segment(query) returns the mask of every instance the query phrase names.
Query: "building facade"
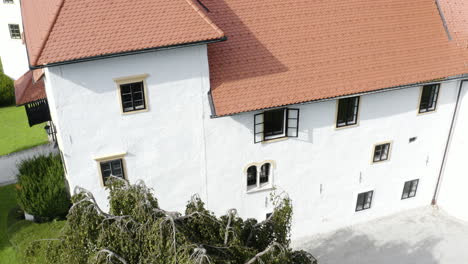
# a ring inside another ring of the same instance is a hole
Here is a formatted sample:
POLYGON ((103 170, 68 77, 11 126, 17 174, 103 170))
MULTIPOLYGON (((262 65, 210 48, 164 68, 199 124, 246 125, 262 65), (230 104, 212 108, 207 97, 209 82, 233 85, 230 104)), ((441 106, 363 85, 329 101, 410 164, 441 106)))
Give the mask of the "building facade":
MULTIPOLYGON (((293 237, 297 238, 326 231, 432 203, 439 197, 442 205, 452 212, 465 202, 452 203, 456 197, 444 189, 460 183, 463 145, 464 94, 468 84, 463 81, 466 68, 463 50, 450 39, 434 3, 416 4, 400 1, 391 10, 400 15, 401 8, 413 8, 422 17, 403 22, 396 16, 386 16, 390 23, 372 24, 374 32, 396 33, 391 23, 401 23, 398 35, 413 36, 415 27, 421 27, 419 38, 401 38, 393 45, 381 48, 388 35, 370 41, 356 33, 343 47, 327 54, 340 54, 342 63, 310 49, 309 44, 324 50, 335 42, 336 34, 322 37, 323 41, 331 39, 333 43, 320 43, 320 37, 311 42, 289 44, 265 33, 262 20, 255 19, 257 14, 247 12, 243 3, 232 1, 206 2, 206 12, 194 2, 190 5, 168 6, 168 12, 177 9, 194 20, 189 25, 200 23, 199 28, 168 27, 185 36, 197 31, 203 38, 186 39, 184 43, 168 42, 146 50, 127 39, 124 46, 134 45, 131 51, 118 50, 122 46, 108 44, 97 47, 93 38, 82 38, 80 50, 67 36, 88 32, 86 25, 105 20, 98 16, 85 21, 70 15, 72 10, 98 10, 71 0, 50 8, 57 18, 47 42, 37 49, 38 30, 27 31, 35 20, 31 12, 26 21, 26 40, 34 68, 43 68, 47 98, 71 190, 78 185, 91 191, 102 206, 107 207, 106 179, 112 175, 134 182, 142 180, 153 189, 163 208, 180 211, 193 194, 199 194, 210 210, 223 215, 229 208, 237 208, 241 216, 263 219, 273 210, 270 193, 286 193, 292 198, 294 209, 293 237), (431 57, 420 45, 430 43, 426 48, 436 54, 431 57), (239 24, 235 11, 244 19, 239 24), (418 23, 423 17, 427 23, 418 23), (80 27, 70 27, 74 23, 80 27)), ((288 9, 296 13, 290 23, 310 23, 296 20, 315 9, 303 2, 288 9)), ((362 12, 362 17, 352 18, 357 21, 372 21, 388 11, 377 4, 372 13, 362 12)), ((105 43, 126 38, 126 30, 119 28, 105 43)), ((109 20, 115 17, 120 8, 100 15, 109 20)), ((23 13, 27 14, 37 2, 26 1, 23 13)), ((351 16, 357 14, 344 7, 342 15, 351 16)), ((337 21, 326 25, 338 32, 337 21)), ((102 25, 102 32, 112 32, 107 23, 102 25)), ((176 32, 163 32, 159 35, 176 36, 176 32)), ((169 25, 180 23, 171 16, 169 25)), ((265 10, 275 10, 265 2, 265 10)), ((330 34, 317 28, 319 34, 330 34)), ((128 4, 124 1, 116 1, 123 6, 128 4)))
POLYGON ((0 3, 0 57, 5 74, 14 79, 18 79, 22 75, 29 69, 26 48, 23 42, 22 37, 23 28, 22 24, 20 2, 19 0, 3 0, 0 3))

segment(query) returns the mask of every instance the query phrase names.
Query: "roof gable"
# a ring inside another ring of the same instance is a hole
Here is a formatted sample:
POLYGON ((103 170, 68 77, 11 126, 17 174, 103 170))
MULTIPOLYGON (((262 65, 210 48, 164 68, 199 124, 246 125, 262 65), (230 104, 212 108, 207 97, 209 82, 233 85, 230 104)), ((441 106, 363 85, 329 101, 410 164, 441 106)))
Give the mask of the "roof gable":
POLYGON ((204 13, 192 0, 138 0, 134 1, 120 0, 102 0, 98 1, 86 0, 23 0, 22 4, 25 32, 30 64, 34 66, 118 53, 204 41, 223 38, 224 34, 204 13))

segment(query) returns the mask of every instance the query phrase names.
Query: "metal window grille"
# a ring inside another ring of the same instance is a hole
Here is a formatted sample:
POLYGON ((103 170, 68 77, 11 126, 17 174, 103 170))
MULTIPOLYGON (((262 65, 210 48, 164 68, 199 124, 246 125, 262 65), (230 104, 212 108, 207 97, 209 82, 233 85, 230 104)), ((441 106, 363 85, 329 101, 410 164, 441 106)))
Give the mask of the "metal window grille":
POLYGON ((122 102, 123 112, 131 112, 133 111, 142 110, 146 108, 145 102, 144 85, 142 81, 140 82, 124 84, 120 85, 121 98, 122 102))
POLYGON ((254 143, 259 143, 268 140, 281 138, 286 137, 298 137, 299 119, 299 109, 287 108, 280 109, 267 111, 254 115, 254 143))
POLYGON ((352 98, 348 98, 340 99, 338 102, 338 107, 337 120, 336 127, 338 128, 357 124, 359 108, 359 105, 360 97, 350 97, 352 98))
POLYGON ((21 39, 21 34, 20 29, 18 24, 9 24, 8 27, 9 27, 10 37, 13 39, 21 39))
POLYGON ((365 210, 371 208, 373 196, 373 191, 368 191, 370 192, 366 192, 358 194, 357 202, 356 207, 356 211, 360 211, 365 210))
POLYGON ((122 159, 115 159, 117 160, 113 160, 100 162, 101 172, 104 184, 106 184, 106 183, 108 179, 111 175, 117 177, 124 179, 125 177, 124 172, 123 163, 122 159))
POLYGON ((247 170, 247 186, 250 187, 256 187, 257 185, 257 167, 255 166, 250 166, 247 170))
POLYGON ((411 198, 416 196, 418 186, 419 182, 419 179, 415 179, 417 180, 413 180, 405 182, 401 200, 411 198))
POLYGON ((430 85, 427 85, 423 87, 422 91, 420 104, 419 109, 419 113, 423 113, 428 112, 435 111, 437 104, 438 96, 439 92, 440 84, 434 84, 430 85))
POLYGON ((390 148, 390 143, 385 143, 387 144, 383 144, 375 146, 373 162, 378 162, 388 160, 390 148))

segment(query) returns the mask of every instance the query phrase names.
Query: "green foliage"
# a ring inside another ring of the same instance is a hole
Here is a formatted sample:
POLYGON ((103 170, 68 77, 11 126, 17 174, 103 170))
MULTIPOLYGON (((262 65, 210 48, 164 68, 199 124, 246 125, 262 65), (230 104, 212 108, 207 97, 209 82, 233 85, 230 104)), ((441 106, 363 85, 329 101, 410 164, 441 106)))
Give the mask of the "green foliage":
POLYGON ((289 232, 292 214, 292 208, 290 198, 274 196, 275 209, 273 215, 265 221, 260 223, 253 219, 244 220, 237 216, 236 210, 232 209, 225 215, 219 218, 205 208, 204 204, 199 197, 195 196, 188 203, 184 214, 169 212, 159 208, 157 199, 153 196, 152 191, 141 182, 131 186, 125 181, 113 179, 109 185, 110 214, 103 212, 96 203, 92 194, 85 190, 77 188, 73 199, 73 205, 67 217, 68 221, 59 242, 53 243, 49 242, 38 245, 30 253, 31 258, 40 252, 48 251, 49 263, 69 263, 84 264, 88 263, 161 264, 258 264, 262 263, 275 264, 313 264, 315 260, 308 253, 300 251, 292 251, 289 246, 289 232))
POLYGON ((6 75, 4 73, 0 72, 0 107, 3 106, 7 106, 15 104, 15 94, 14 83, 12 79, 6 75))
POLYGON ((19 171, 17 189, 17 200, 21 208, 26 212, 39 217, 45 220, 63 217, 66 215, 71 204, 68 192, 65 185, 64 172, 60 157, 59 155, 50 154, 46 156, 39 156, 22 161, 18 167, 19 171))

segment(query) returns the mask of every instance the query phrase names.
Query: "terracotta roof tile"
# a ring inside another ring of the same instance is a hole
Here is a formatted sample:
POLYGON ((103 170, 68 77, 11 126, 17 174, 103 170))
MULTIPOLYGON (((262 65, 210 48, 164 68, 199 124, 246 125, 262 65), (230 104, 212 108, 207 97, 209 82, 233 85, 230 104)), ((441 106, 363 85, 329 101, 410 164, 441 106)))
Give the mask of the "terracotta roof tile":
POLYGON ((30 62, 34 66, 110 54, 210 40, 223 38, 224 34, 192 0, 138 0, 134 1, 120 0, 22 0, 22 8, 26 40, 30 62))
POLYGON ((40 78, 38 81, 34 81, 34 76, 33 71, 28 71, 22 76, 14 82, 15 89, 16 105, 22 105, 42 99, 46 98, 44 79, 40 78))
MULTIPOLYGON (((364 92, 467 73, 462 51, 456 41, 449 41, 436 4, 433 0, 346 0, 284 0, 280 1, 262 0, 202 0, 210 10, 209 16, 226 34, 228 41, 209 45, 209 55, 211 87, 216 112, 219 116, 364 92)), ((459 26, 459 31, 467 31, 466 16, 462 16, 459 26)), ((458 2, 465 0, 451 0, 458 2)))

